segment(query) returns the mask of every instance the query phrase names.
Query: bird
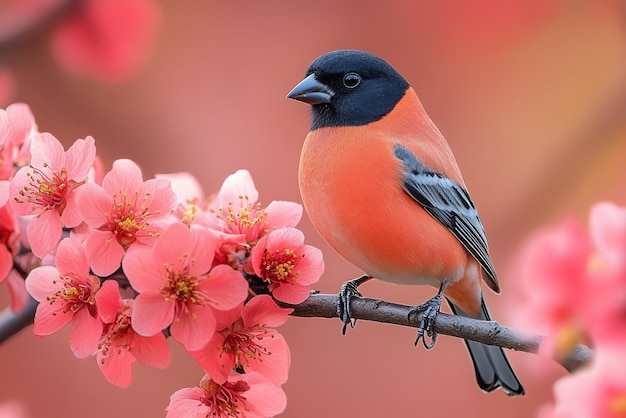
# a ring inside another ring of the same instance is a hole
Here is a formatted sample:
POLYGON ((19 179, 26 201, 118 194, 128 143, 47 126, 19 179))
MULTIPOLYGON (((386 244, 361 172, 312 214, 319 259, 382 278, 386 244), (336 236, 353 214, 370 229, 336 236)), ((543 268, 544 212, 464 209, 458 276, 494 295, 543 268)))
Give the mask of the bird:
MULTIPOLYGON (((410 83, 388 63, 378 56, 358 50, 336 50, 321 55, 310 64, 303 79, 286 96, 311 106, 311 128, 304 141, 299 161, 298 180, 303 205, 313 225, 330 246, 348 261, 364 272, 363 276, 345 283, 341 288, 338 309, 345 333, 347 323, 354 327, 349 301, 361 295, 357 287, 373 278, 387 282, 408 285, 429 285, 439 289, 433 298, 411 309, 409 319, 423 311, 415 345, 422 337, 425 348, 432 348, 437 338, 432 326, 444 298, 454 314, 485 320, 491 320, 485 301, 481 281, 498 294, 501 290, 489 252, 485 231, 448 143, 427 113, 410 83), (424 333, 432 338, 427 344, 424 333)), ((524 391, 502 348, 464 340, 473 361, 478 386, 486 393, 501 388, 508 396, 523 395, 524 391)))

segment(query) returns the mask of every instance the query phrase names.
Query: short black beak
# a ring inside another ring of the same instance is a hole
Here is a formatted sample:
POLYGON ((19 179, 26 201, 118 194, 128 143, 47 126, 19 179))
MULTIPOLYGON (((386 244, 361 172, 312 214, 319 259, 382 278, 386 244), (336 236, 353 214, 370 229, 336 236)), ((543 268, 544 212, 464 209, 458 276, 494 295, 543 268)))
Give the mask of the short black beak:
POLYGON ((326 103, 330 103, 332 97, 335 93, 326 85, 318 81, 315 76, 315 73, 312 73, 303 80, 288 93, 287 98, 298 100, 313 105, 326 103))

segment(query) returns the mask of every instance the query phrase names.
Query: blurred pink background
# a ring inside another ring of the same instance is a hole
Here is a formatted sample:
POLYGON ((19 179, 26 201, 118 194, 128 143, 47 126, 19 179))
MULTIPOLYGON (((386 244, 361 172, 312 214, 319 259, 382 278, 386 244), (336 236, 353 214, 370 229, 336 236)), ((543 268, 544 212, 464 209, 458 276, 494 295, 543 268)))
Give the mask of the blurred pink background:
MULTIPOLYGON (((515 299, 507 282, 507 266, 525 236, 541 225, 571 214, 585 220, 590 204, 603 198, 626 204, 624 156, 626 152, 626 6, 623 1, 494 0, 473 2, 410 0, 393 2, 320 0, 315 2, 280 1, 268 2, 160 2, 162 26, 147 65, 135 78, 118 84, 104 84, 60 71, 48 48, 46 30, 32 34, 2 52, 2 63, 11 70, 15 82, 13 100, 30 104, 41 131, 53 132, 67 147, 77 138, 92 135, 108 169, 115 158, 131 158, 142 166, 146 177, 162 172, 191 171, 209 192, 216 191, 227 174, 244 167, 252 173, 264 205, 275 199, 299 201, 297 171, 300 148, 309 126, 308 109, 284 96, 301 79, 310 61, 326 51, 344 48, 362 49, 382 56, 409 80, 453 149, 486 228, 503 295, 486 294, 494 318, 507 324, 506 303, 515 299)), ((501 391, 485 395, 476 387, 471 363, 461 340, 442 337, 432 352, 413 346, 415 330, 361 321, 343 337, 338 320, 292 318, 281 329, 292 349, 292 368, 285 389, 289 403, 283 417, 404 417, 408 416, 529 417, 552 398, 552 383, 565 372, 557 366, 540 366, 533 355, 510 352, 512 362, 526 388, 526 397, 509 399, 501 391)), ((160 417, 174 390, 196 385, 204 373, 172 340, 172 364, 165 372, 134 365, 134 384, 124 391, 108 384, 97 369, 95 359, 76 360, 69 350, 67 330, 39 341, 29 327, 0 347, 0 402, 23 401, 29 417, 160 417)), ((300 225, 310 243, 325 251, 326 272, 316 288, 334 294, 342 282, 360 273, 325 245, 305 216, 300 225)), ((435 291, 370 282, 361 289, 366 296, 409 304, 421 303, 435 291)), ((0 289, 0 306, 7 306, 6 288, 0 289)))

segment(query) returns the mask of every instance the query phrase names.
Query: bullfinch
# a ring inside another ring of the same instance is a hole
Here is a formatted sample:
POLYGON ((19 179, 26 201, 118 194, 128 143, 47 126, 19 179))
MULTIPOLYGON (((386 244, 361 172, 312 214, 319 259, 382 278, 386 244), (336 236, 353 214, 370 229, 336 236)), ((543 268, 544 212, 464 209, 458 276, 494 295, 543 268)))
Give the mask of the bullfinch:
MULTIPOLYGON (((305 78, 286 96, 311 105, 312 124, 302 149, 299 168, 299 185, 304 206, 313 224, 329 245, 355 266, 364 271, 365 275, 341 286, 338 311, 344 323, 354 325, 350 312, 350 298, 361 296, 356 287, 372 278, 400 284, 433 286, 440 289, 435 297, 411 310, 410 316, 423 311, 416 344, 425 333, 433 339, 424 345, 431 349, 436 337, 432 325, 444 297, 455 314, 490 321, 481 286, 482 279, 494 292, 499 292, 499 285, 489 253, 484 228, 468 192, 455 159, 444 137, 427 114, 412 87, 395 69, 382 59, 369 53, 352 50, 341 50, 323 54, 309 66, 305 78)), ((466 340, 480 388, 488 392, 500 387, 509 395, 524 395, 524 390, 501 348, 466 340)))

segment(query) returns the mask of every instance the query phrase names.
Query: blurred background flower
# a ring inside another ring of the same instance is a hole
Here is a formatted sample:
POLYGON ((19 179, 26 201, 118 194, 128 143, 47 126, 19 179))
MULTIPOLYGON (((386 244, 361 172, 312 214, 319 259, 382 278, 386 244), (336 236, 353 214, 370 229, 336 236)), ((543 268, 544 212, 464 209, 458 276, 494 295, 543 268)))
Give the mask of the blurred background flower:
MULTIPOLYGON (((500 272, 503 297, 486 294, 493 317, 507 324, 506 300, 516 300, 515 287, 507 283, 507 266, 524 238, 539 226, 570 215, 585 219, 591 205, 600 199, 626 204, 626 117, 626 6, 623 0, 584 1, 540 0, 482 0, 469 3, 454 0, 315 2, 153 2, 151 15, 133 36, 141 57, 130 70, 109 78, 104 50, 91 56, 87 46, 76 47, 71 73, 60 67, 50 45, 63 22, 78 8, 104 1, 70 1, 12 0, 0 5, 0 101, 29 103, 40 130, 52 132, 67 147, 77 139, 92 135, 107 169, 116 158, 131 158, 142 166, 146 179, 158 172, 192 172, 206 191, 217 191, 225 176, 243 167, 251 171, 263 206, 274 200, 298 201, 297 170, 300 148, 310 124, 307 111, 283 98, 314 58, 330 50, 353 47, 381 55, 411 82, 429 113, 451 144, 485 226, 496 269, 500 272), (45 6, 68 8, 21 34, 17 28, 45 6)), ((284 387, 289 402, 283 417, 408 416, 529 417, 553 398, 552 383, 566 373, 556 365, 540 375, 532 372, 536 356, 512 352, 510 358, 526 388, 526 397, 510 399, 501 393, 483 394, 475 386, 472 367, 462 341, 443 337, 430 353, 412 346, 414 330, 361 321, 342 338, 339 320, 290 318, 281 329, 293 353, 289 380, 284 387)), ((77 361, 67 346, 67 333, 36 340, 30 327, 0 346, 0 371, 11 379, 0 379, 0 402, 19 398, 34 416, 81 418, 87 409, 93 417, 162 416, 173 391, 195 385, 203 374, 194 361, 173 342, 170 368, 160 371, 137 366, 131 388, 122 391, 108 384, 92 361, 77 361)), ((327 293, 336 292, 343 281, 360 274, 322 241, 305 217, 300 224, 308 243, 324 250, 326 270, 316 287, 327 293)), ((433 295, 432 290, 371 282, 361 288, 364 295, 414 305, 433 295)), ((8 305, 7 290, 1 289, 0 306, 8 305)))

